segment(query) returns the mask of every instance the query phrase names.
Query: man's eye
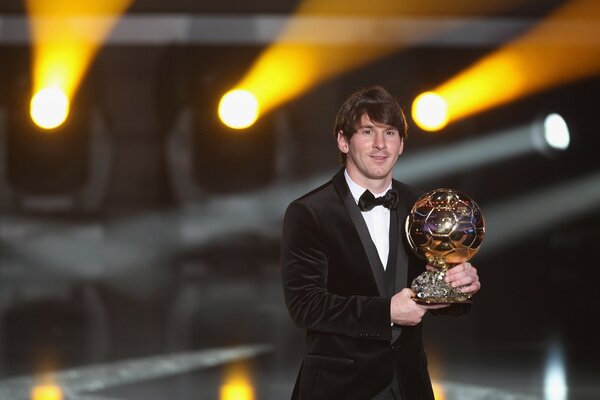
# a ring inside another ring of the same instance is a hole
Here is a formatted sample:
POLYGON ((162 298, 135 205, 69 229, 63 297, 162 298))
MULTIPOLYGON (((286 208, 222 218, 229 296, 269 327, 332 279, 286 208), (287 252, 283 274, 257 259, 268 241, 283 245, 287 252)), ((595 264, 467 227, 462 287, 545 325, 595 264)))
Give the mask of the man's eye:
POLYGON ((396 131, 387 131, 386 134, 392 136, 396 134, 396 131))
POLYGON ((372 131, 370 130, 365 130, 364 129, 363 134, 367 134, 368 135, 372 133, 372 131))

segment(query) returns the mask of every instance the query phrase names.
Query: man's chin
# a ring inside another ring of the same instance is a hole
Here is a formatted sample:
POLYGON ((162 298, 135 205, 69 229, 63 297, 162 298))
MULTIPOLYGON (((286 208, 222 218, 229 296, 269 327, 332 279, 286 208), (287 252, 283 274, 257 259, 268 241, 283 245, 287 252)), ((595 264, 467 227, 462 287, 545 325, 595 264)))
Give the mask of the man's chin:
POLYGON ((389 178, 391 175, 391 170, 386 171, 388 172, 383 171, 379 172, 380 171, 375 171, 368 176, 369 179, 374 180, 383 180, 389 178))

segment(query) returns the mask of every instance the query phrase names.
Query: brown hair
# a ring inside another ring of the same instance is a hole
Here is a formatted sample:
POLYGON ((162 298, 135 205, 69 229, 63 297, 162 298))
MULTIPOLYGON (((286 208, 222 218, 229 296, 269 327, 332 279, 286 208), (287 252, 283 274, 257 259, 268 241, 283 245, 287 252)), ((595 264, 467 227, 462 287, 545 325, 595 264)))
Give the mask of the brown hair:
MULTIPOLYGON (((356 131, 363 115, 365 114, 375 123, 389 125, 397 129, 402 139, 407 138, 407 123, 404 113, 396 100, 387 90, 380 86, 373 86, 358 90, 349 96, 339 109, 335 122, 334 133, 335 138, 340 131, 346 138, 349 141, 356 131)), ((346 165, 346 154, 340 151, 340 161, 342 165, 346 165)))

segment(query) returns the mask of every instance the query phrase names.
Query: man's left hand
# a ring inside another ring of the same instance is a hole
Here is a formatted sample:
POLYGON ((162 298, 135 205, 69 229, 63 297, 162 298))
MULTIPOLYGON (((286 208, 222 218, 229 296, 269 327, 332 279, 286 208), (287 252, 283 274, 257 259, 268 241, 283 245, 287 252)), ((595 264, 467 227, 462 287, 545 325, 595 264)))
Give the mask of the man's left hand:
POLYGON ((445 281, 454 287, 458 287, 464 293, 469 293, 474 294, 480 290, 481 286, 476 268, 468 262, 464 262, 453 267, 446 271, 445 277, 445 281))

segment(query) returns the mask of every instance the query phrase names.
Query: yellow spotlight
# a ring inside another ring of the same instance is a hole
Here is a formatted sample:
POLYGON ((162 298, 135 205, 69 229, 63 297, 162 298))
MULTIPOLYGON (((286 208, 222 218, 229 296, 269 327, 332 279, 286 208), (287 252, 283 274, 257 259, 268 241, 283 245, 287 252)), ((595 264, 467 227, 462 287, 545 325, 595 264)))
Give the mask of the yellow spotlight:
POLYGON ((447 103, 445 99, 439 95, 433 92, 425 92, 416 97, 412 105, 412 116, 417 125, 422 129, 428 131, 436 131, 442 129, 447 125, 448 121, 447 103))
POLYGON ((30 105, 30 115, 35 124, 44 129, 52 129, 61 125, 66 119, 69 113, 70 106, 69 101, 64 91, 56 87, 46 87, 35 94, 32 98, 30 105))
MULTIPOLYGON (((71 101, 96 53, 120 16, 134 0, 89 0, 77 2, 66 0, 25 0, 32 40, 33 55, 33 92, 42 91, 49 87, 60 88, 68 100, 71 101)), ((40 118, 41 122, 37 121, 33 114, 38 112, 32 100, 32 117, 37 124, 46 129, 54 128, 64 122, 59 116, 40 118)), ((40 113, 54 115, 57 107, 62 107, 65 118, 69 112, 62 99, 39 107, 40 113)))
POLYGON ((225 125, 234 129, 245 129, 252 125, 258 119, 259 111, 258 102, 256 98, 251 92, 241 89, 235 89, 226 93, 222 98, 218 107, 218 113, 221 120, 225 125))
POLYGON ((255 400, 254 388, 253 387, 247 370, 244 365, 236 364, 229 367, 225 381, 225 382, 220 389, 220 400, 255 400))
MULTIPOLYGON (((408 41, 420 41, 437 35, 441 35, 449 29, 454 29, 454 25, 439 24, 423 29, 397 29, 405 24, 396 18, 403 18, 408 14, 426 15, 430 12, 431 2, 419 0, 392 1, 388 0, 327 0, 302 0, 275 42, 266 48, 236 86, 249 89, 256 95, 262 114, 266 114, 277 107, 305 93, 324 81, 393 53, 405 45, 405 36, 408 41)), ((446 9, 451 13, 463 13, 470 15, 479 15, 510 8, 526 0, 497 1, 436 2, 436 11, 443 14, 446 9)))
POLYGON ((449 107, 448 113, 451 121, 455 121, 519 99, 544 90, 598 74, 600 70, 600 53, 593 47, 591 38, 600 37, 600 29, 597 21, 600 16, 600 2, 591 0, 567 0, 563 5, 533 28, 518 38, 477 62, 435 89, 440 94, 447 100, 449 107))
POLYGON ((32 389, 31 400, 63 400, 63 394, 62 390, 59 385, 51 384, 41 384, 36 386, 32 389))
POLYGON ((221 386, 221 400, 250 400, 254 399, 253 388, 247 384, 241 383, 231 383, 221 386))
POLYGON ((434 395, 435 400, 445 400, 445 392, 443 387, 440 382, 433 381, 432 384, 434 395))

